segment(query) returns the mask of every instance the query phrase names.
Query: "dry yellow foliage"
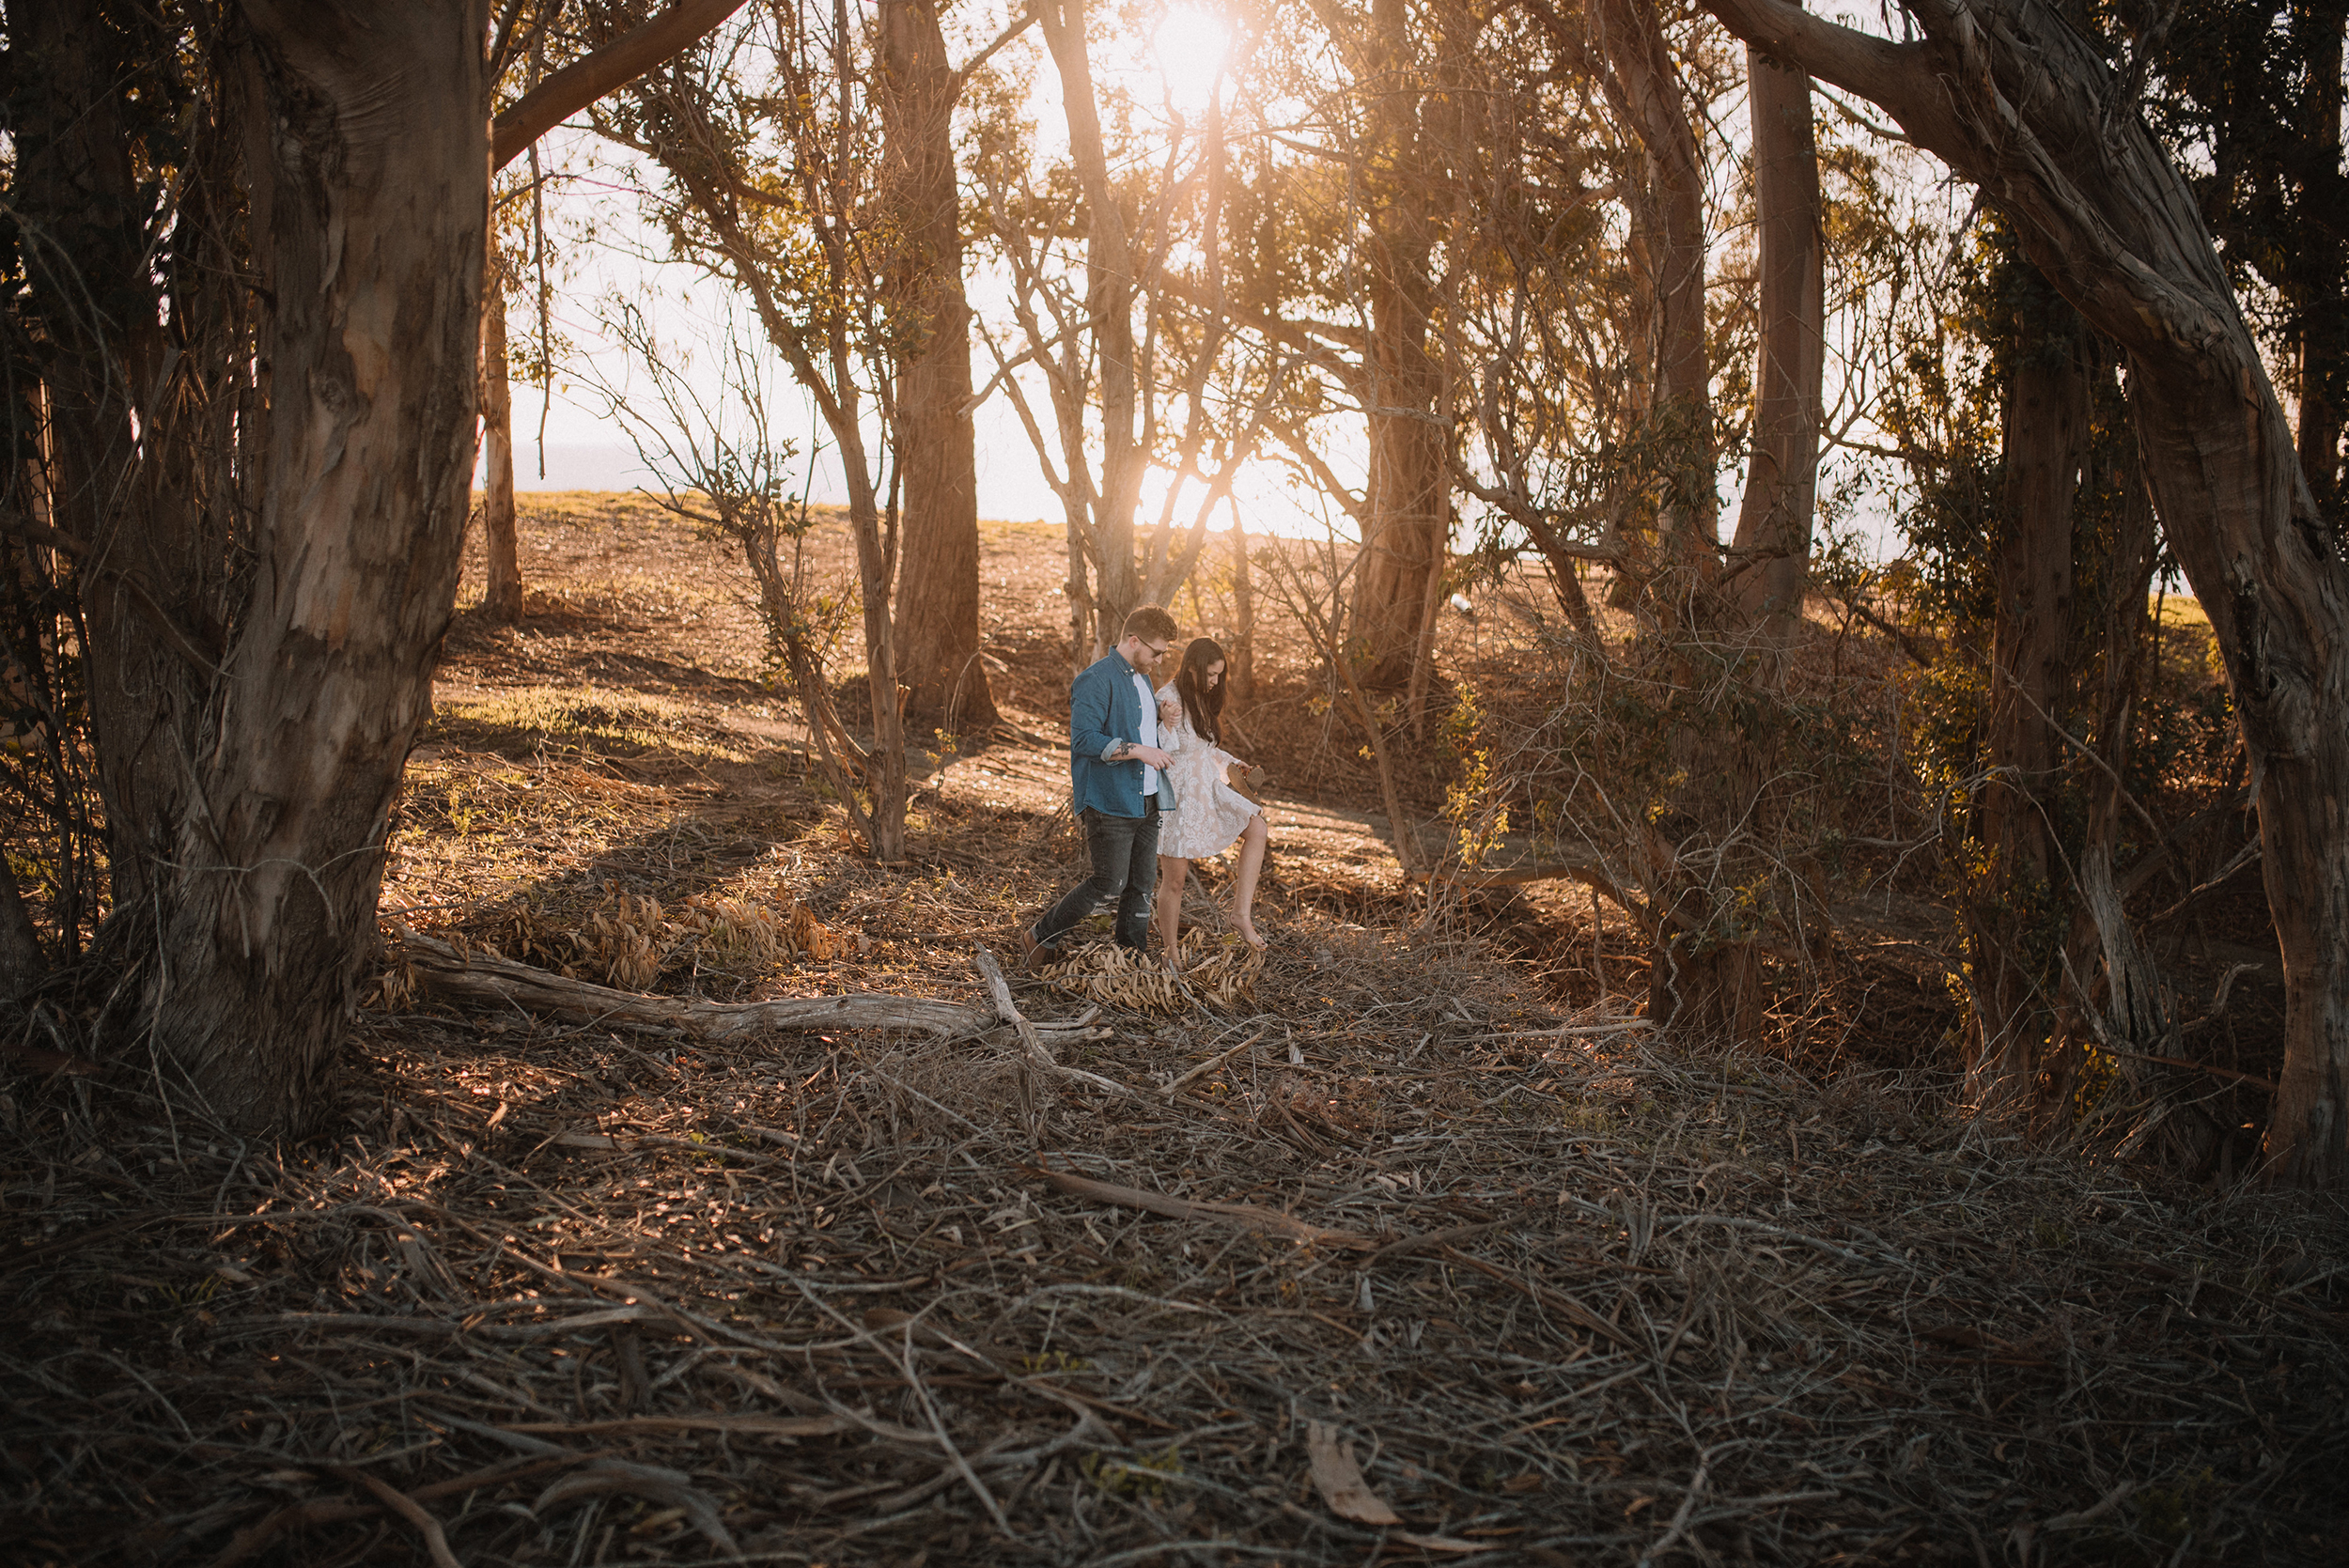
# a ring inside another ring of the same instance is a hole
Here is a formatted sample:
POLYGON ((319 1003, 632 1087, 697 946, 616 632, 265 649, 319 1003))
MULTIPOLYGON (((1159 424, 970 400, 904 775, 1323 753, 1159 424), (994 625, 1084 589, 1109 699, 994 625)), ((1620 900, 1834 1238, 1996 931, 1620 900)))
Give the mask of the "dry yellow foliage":
POLYGON ((1147 1012, 1170 1014, 1203 1005, 1230 1006, 1252 993, 1265 957, 1233 936, 1216 937, 1196 926, 1180 938, 1180 974, 1170 971, 1157 957, 1106 942, 1081 947, 1041 970, 1043 977, 1064 990, 1096 1002, 1147 1012))

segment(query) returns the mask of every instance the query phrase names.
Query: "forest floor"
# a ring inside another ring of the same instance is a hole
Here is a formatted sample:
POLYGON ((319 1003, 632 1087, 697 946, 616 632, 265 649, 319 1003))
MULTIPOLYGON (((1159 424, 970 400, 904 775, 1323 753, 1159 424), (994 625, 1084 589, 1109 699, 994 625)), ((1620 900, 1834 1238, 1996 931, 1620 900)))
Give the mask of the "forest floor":
MULTIPOLYGON (((1687 1050, 1645 1025, 1639 944, 1571 882, 1433 903, 1402 884, 1367 766, 1308 692, 1306 657, 1268 634, 1237 750, 1270 763, 1274 857, 1261 903, 1273 951, 1245 995, 1102 1009, 1044 980, 1014 976, 1017 1004, 1094 1083, 1033 1071, 972 964, 1081 873, 1065 808, 1063 556, 1050 529, 989 524, 983 577, 1000 727, 922 754, 908 867, 863 861, 808 768, 724 553, 636 502, 570 495, 526 502, 527 615, 509 629, 461 613, 402 807, 381 913, 394 957, 356 1031, 338 1124, 315 1141, 268 1147, 213 1132, 165 1083, 98 1073, 0 1079, 0 1560, 11 1563, 2338 1563, 2349 1555, 2349 1224, 2324 1205, 2025 1146, 1961 1112, 1947 1079, 1918 1067, 1948 1023, 1931 906, 1885 883, 1842 995, 1800 1000, 1821 1038, 1775 1057, 1687 1050), (958 1003, 984 1028, 698 1033, 443 1003, 398 955, 407 931, 604 983, 720 1002, 876 993, 958 1003)), ((1491 627, 1447 617, 1444 657, 1470 664, 1491 627)), ((1186 916, 1223 944, 1212 869, 1186 916)), ((1405 781, 1414 811, 1440 797, 1433 764, 1405 781)))

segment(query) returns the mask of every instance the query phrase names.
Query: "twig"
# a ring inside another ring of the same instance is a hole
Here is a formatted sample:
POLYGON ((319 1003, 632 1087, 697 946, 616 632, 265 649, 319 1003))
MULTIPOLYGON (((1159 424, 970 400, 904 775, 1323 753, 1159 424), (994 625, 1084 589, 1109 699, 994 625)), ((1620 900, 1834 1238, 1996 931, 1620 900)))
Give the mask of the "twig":
POLYGON ((2206 880, 2188 891, 2171 905, 2140 924, 2149 930, 2172 919, 2202 895, 2221 886, 2248 865, 2259 859, 2262 852, 2261 839, 2254 835, 2222 868, 2206 880))
MULTIPOLYGON (((2100 1054, 2150 1063, 2200 1073, 2256 1087, 2272 1095, 2279 1093, 2279 1086, 2275 1080, 2253 1074, 2175 1057, 2138 1052, 2100 1044, 2096 1048, 2100 1054)), ((2208 1018, 2197 1022, 2207 1023, 2208 1018)))
POLYGON ((2112 1488, 2101 1500, 2085 1510, 2055 1515, 2046 1520, 2040 1528, 2047 1530, 2081 1529, 2109 1515, 2130 1496, 2139 1489, 2139 1483, 2133 1481, 2123 1481, 2112 1488))
POLYGON ((1681 1503, 1665 1533, 1641 1553, 1638 1568, 1647 1568, 1662 1552, 1679 1540, 1685 1531, 1696 1504, 1708 1481, 1708 1465, 1701 1460, 1681 1503))
POLYGON ((983 945, 973 948, 973 959, 987 982, 994 1001, 996 1012, 1003 1021, 1015 1028, 1025 1048, 1027 1059, 1040 1069, 1053 1075, 1080 1081, 1120 1096, 1140 1098, 1140 1092, 1100 1075, 1059 1063, 1042 1043, 1034 1025, 1024 1018, 1013 1002, 1007 984, 993 955, 983 945))
POLYGON ((1217 1219, 1234 1220, 1283 1234, 1300 1243, 1368 1250, 1378 1247, 1374 1238, 1310 1224, 1278 1211, 1254 1204, 1193 1202, 1093 1179, 1046 1167, 1021 1167, 1023 1173, 1040 1177, 1054 1187, 1072 1195, 1178 1219, 1217 1219))
POLYGON ((906 1381, 921 1405, 939 1443, 964 1482, 986 1509, 1006 1539, 1015 1541, 1019 1538, 993 1495, 977 1475, 950 1436, 935 1404, 914 1368, 909 1331, 899 1359, 906 1381))
POLYGON ((1269 1026, 1264 1026, 1241 1042, 1207 1059, 1171 1081, 1159 1092, 1163 1097, 1171 1098, 1185 1085, 1220 1065, 1233 1056, 1253 1046, 1268 1032, 1269 1026))
POLYGON ((463 1568, 450 1547, 442 1525, 433 1515, 413 1499, 369 1472, 345 1466, 330 1466, 323 1468, 350 1483, 363 1486, 421 1533, 436 1568, 463 1568))
POLYGON ((1521 1279, 1496 1265, 1459 1251, 1447 1244, 1441 1250, 1442 1255, 1451 1262, 1475 1270, 1518 1290, 1537 1303, 1558 1312, 1579 1326, 1615 1343, 1622 1348, 1639 1354, 1643 1348, 1629 1335, 1568 1295, 1521 1279))

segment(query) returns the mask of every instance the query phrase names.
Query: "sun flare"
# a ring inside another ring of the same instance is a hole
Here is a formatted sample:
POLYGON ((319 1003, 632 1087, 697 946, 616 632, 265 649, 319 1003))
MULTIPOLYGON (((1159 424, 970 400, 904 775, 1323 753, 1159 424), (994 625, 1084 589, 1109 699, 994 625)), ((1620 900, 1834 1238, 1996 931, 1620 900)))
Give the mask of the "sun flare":
POLYGON ((1205 109, 1215 94, 1233 38, 1229 24, 1219 12, 1200 6, 1179 5, 1171 8, 1152 38, 1152 49, 1173 107, 1186 115, 1205 109))

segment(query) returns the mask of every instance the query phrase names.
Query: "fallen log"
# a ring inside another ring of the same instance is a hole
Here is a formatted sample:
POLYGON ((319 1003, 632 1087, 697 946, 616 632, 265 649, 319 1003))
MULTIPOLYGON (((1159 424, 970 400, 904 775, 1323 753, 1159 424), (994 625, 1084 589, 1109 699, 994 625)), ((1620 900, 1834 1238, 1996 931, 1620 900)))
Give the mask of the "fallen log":
MULTIPOLYGON (((477 1007, 506 1008, 570 1021, 641 1029, 681 1031, 708 1040, 730 1040, 770 1031, 909 1030, 944 1040, 972 1037, 999 1027, 997 1007, 988 1003, 966 1005, 932 999, 868 993, 726 1003, 620 990, 483 954, 469 954, 435 938, 403 929, 386 955, 416 988, 446 1001, 477 1007)), ((1095 1009, 1070 1023, 1031 1025, 1040 1036, 1068 1039, 1089 1038, 1095 1009)))

